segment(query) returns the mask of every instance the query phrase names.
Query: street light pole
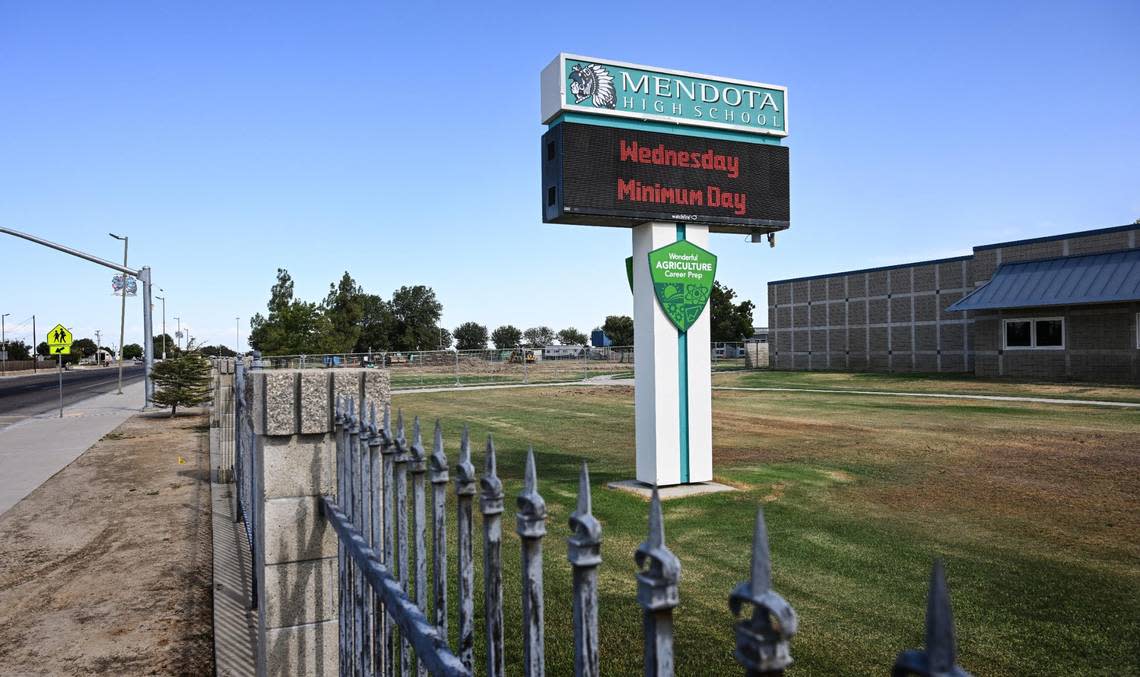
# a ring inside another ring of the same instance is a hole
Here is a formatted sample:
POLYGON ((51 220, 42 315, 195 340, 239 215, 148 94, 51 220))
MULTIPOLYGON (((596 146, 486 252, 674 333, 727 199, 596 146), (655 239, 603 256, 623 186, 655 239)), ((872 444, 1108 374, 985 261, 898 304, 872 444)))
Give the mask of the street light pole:
MULTIPOLYGON (((166 361, 166 339, 165 316, 165 297, 155 295, 156 298, 162 301, 162 359, 166 361)), ((161 287, 158 291, 164 291, 161 287)))
POLYGON ((176 342, 180 353, 181 351, 181 332, 180 317, 174 317, 177 323, 176 336, 176 342))
MULTIPOLYGON (((149 266, 144 266, 137 270, 133 270, 115 263, 75 249, 6 227, 0 226, 0 233, 20 238, 88 261, 127 274, 136 276, 144 285, 144 297, 143 312, 144 334, 152 335, 152 309, 149 302, 152 282, 152 272, 149 266)), ((154 385, 150 378, 153 366, 153 342, 149 341, 144 347, 144 394, 146 407, 151 406, 154 393, 154 385)))
MULTIPOLYGON (((119 364, 118 375, 118 389, 117 394, 122 395, 123 361, 123 350, 125 334, 125 300, 129 276, 124 272, 121 277, 122 281, 121 290, 121 306, 120 337, 118 353, 118 360, 119 364)), ((127 259, 128 251, 129 237, 125 236, 119 236, 112 233, 108 233, 113 239, 124 241, 124 248, 123 265, 125 269, 128 265, 127 259)))
POLYGON ((235 317, 235 357, 240 354, 240 317, 235 317))

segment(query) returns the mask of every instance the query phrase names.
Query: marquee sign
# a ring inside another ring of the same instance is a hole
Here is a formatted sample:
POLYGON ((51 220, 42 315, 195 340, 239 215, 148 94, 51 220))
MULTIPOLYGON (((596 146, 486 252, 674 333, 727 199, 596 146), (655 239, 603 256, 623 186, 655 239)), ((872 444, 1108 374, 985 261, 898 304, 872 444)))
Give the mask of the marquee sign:
POLYGON ((591 225, 630 226, 649 221, 707 224, 712 232, 769 232, 787 228, 790 220, 788 148, 776 145, 741 142, 564 122, 549 129, 543 136, 543 222, 591 225))
POLYGON ((788 133, 786 87, 572 55, 562 53, 543 70, 541 77, 543 123, 548 124, 564 112, 663 122, 783 137, 788 133))

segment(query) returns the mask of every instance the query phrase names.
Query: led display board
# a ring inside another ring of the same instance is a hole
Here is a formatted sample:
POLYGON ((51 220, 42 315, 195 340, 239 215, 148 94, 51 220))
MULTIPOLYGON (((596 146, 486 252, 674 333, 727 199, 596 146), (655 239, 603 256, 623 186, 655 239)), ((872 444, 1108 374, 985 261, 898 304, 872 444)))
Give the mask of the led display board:
POLYGON ((707 224, 712 232, 771 232, 788 228, 790 220, 788 148, 776 145, 742 142, 586 124, 563 122, 551 127, 542 138, 543 221, 549 223, 632 227, 647 220, 707 224))

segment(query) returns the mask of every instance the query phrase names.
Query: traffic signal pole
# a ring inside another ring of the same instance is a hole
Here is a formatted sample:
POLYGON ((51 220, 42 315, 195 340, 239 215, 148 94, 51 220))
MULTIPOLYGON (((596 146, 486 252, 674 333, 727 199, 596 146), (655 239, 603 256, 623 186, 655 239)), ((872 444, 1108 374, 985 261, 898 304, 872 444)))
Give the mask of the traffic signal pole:
POLYGON ((25 233, 0 226, 0 234, 6 234, 21 238, 91 262, 137 278, 144 283, 143 316, 146 336, 144 343, 144 377, 145 407, 152 406, 154 386, 150 377, 153 367, 153 346, 151 292, 152 280, 151 269, 147 266, 135 270, 84 252, 25 233))

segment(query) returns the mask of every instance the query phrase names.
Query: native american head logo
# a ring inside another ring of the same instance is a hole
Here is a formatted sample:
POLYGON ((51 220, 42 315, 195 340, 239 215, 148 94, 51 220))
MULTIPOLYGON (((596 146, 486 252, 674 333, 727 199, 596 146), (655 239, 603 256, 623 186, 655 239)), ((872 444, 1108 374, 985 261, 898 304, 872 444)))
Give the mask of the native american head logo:
POLYGON ((613 109, 616 103, 616 95, 613 77, 607 69, 597 64, 578 64, 573 66, 569 75, 570 85, 570 90, 578 104, 590 98, 595 107, 613 109))

